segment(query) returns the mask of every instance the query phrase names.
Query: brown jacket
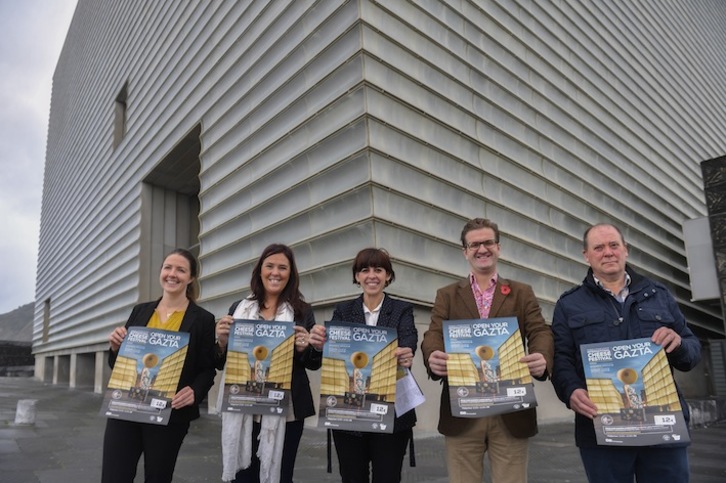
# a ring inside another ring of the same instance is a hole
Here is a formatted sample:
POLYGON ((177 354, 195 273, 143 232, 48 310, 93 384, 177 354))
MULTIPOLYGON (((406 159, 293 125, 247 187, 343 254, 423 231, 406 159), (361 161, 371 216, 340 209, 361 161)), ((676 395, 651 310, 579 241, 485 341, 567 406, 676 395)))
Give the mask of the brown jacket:
MULTIPOLYGON (((494 293, 489 318, 497 317, 516 316, 519 322, 520 332, 526 340, 527 353, 539 352, 544 355, 547 362, 547 374, 551 374, 554 353, 553 338, 550 327, 546 324, 533 291, 529 285, 505 279, 500 276, 494 293), (501 289, 505 286, 510 289, 504 289, 505 295, 501 289)), ((468 277, 463 280, 449 285, 438 290, 432 311, 431 322, 428 330, 425 334, 421 346, 422 354, 430 377, 435 380, 442 379, 430 371, 428 360, 431 353, 436 350, 444 351, 442 324, 444 320, 480 319, 468 277)), ((449 397, 448 382, 443 378, 438 429, 441 434, 453 436, 462 432, 470 422, 466 418, 452 417, 449 397)), ((534 436, 537 432, 536 408, 502 415, 505 425, 514 437, 522 438, 534 436)))

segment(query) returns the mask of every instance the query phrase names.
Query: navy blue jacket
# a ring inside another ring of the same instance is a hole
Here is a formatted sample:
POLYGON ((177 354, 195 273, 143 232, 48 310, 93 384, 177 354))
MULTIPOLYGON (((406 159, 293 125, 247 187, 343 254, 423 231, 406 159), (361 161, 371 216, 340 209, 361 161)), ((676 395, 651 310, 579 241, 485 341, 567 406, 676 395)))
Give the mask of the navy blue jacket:
MULTIPOLYGON (((413 316, 413 304, 395 299, 386 294, 380 310, 377 326, 382 327, 391 327, 397 329, 398 347, 410 347, 415 355, 418 340, 418 335, 413 316)), ((353 323, 359 323, 365 325, 365 317, 363 309, 363 294, 355 299, 342 302, 336 305, 331 320, 353 323)), ((404 431, 412 428, 416 422, 415 410, 413 409, 402 415, 397 415, 394 424, 394 432, 404 431)))
MULTIPOLYGON (((644 338, 650 338, 657 329, 664 326, 672 329, 682 337, 681 346, 666 355, 670 366, 681 371, 689 371, 699 363, 701 346, 699 341, 689 328, 674 298, 664 285, 637 274, 629 265, 625 268, 631 279, 628 296, 623 304, 595 283, 591 268, 581 285, 564 293, 557 302, 554 313, 552 327, 555 346, 554 366, 552 382, 559 398, 569 407, 570 396, 578 388, 587 389, 579 345, 585 344, 644 338)), ((576 444, 581 447, 597 446, 592 420, 576 413, 575 426, 576 444)), ((687 423, 689 419, 688 407, 678 389, 680 401, 687 423)))

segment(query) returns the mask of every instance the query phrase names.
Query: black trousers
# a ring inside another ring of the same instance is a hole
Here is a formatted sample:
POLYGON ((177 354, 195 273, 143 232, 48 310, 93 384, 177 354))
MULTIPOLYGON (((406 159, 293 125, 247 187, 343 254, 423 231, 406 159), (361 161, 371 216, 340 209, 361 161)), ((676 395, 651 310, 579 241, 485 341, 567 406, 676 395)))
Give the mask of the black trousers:
MULTIPOLYGON (((292 483, 293 479, 293 474, 297 452, 304 428, 304 420, 287 422, 283 447, 280 478, 280 483, 292 483)), ((233 483, 259 483, 260 461, 257 454, 259 443, 258 439, 261 429, 261 424, 256 421, 253 425, 252 437, 253 443, 251 464, 248 468, 238 472, 233 483)))
POLYGON ((332 432, 339 464, 342 483, 367 483, 371 481, 370 476, 372 467, 372 483, 396 483, 401 481, 401 473, 403 461, 408 443, 413 434, 411 429, 391 434, 362 433, 336 430, 332 432))
POLYGON ((133 483, 141 454, 144 454, 144 474, 146 483, 168 483, 172 482, 175 465, 180 448, 189 428, 189 421, 166 426, 138 423, 108 418, 104 437, 102 467, 102 483, 133 483))

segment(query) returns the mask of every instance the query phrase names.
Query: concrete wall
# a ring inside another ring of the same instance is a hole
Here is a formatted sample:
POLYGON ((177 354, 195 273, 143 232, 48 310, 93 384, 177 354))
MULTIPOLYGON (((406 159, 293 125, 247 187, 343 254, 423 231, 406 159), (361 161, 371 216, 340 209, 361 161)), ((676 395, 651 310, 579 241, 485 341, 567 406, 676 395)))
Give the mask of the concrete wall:
MULTIPOLYGON (((437 288, 467 274, 457 239, 464 220, 476 216, 492 217, 502 228, 501 275, 531 283, 549 320, 558 296, 585 276, 579 239, 588 223, 613 220, 623 228, 635 268, 670 285, 688 320, 703 336, 724 334, 720 308, 691 300, 681 228, 683 220, 706 215, 699 162, 726 153, 724 82, 726 8, 717 0, 682 3, 612 1, 564 2, 297 0, 234 2, 127 1, 110 4, 80 0, 53 81, 41 222, 33 344, 36 356, 53 358, 53 380, 69 382, 67 355, 103 352, 110 329, 124 323, 134 303, 153 297, 160 251, 177 244, 193 247, 201 259, 201 305, 220 315, 248 289, 250 271, 264 245, 284 241, 296 250, 304 294, 322 315, 338 301, 358 294, 348 275, 352 258, 360 248, 373 245, 389 249, 398 275, 390 294, 412 301, 420 314, 428 312, 437 288), (155 232, 159 217, 175 221, 155 232)), ((95 369, 94 387, 105 377, 95 369)), ((417 316, 422 330, 428 315, 417 316)))

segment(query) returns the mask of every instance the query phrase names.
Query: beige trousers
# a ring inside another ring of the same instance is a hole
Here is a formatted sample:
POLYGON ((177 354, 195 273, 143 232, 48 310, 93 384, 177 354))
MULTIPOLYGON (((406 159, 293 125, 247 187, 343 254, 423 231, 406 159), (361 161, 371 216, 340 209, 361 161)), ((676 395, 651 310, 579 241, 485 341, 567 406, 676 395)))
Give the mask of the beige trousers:
POLYGON ((484 461, 484 456, 488 453, 493 483, 527 483, 528 438, 515 438, 509 433, 500 416, 493 416, 471 420, 471 425, 465 432, 455 436, 446 436, 445 440, 449 481, 453 483, 479 483, 483 481, 484 461))

